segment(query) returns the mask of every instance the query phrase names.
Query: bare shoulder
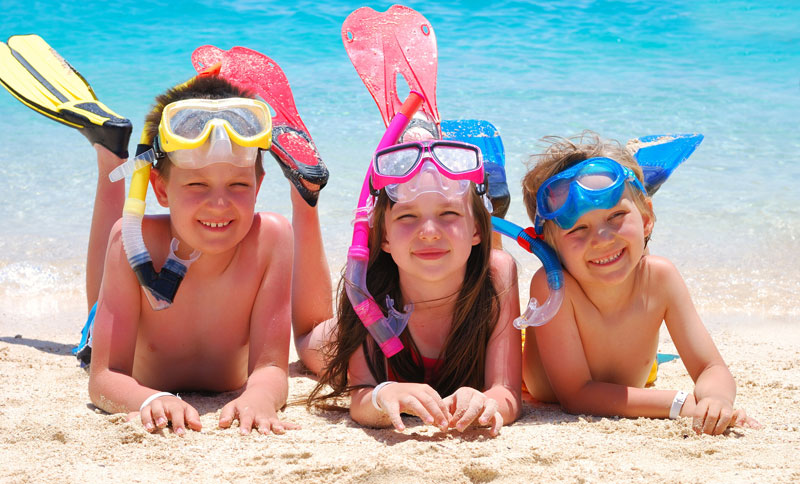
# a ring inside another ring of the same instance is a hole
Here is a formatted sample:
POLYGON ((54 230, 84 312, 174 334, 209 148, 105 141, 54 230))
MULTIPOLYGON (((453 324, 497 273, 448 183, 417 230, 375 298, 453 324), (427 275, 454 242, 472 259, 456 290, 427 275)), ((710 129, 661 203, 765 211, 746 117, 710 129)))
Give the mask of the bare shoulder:
POLYGON ((672 280, 676 278, 680 279, 681 276, 677 268, 670 260, 660 256, 648 255, 643 258, 643 266, 649 276, 656 282, 664 282, 672 280))
POLYGON ((244 245, 253 246, 260 250, 279 250, 287 245, 291 246, 293 239, 291 223, 284 216, 271 212, 259 212, 254 215, 253 224, 250 231, 242 242, 244 245))
POLYGON ((500 291, 504 290, 512 286, 517 284, 517 270, 515 262, 511 255, 504 251, 499 249, 491 249, 490 262, 492 274, 500 291))

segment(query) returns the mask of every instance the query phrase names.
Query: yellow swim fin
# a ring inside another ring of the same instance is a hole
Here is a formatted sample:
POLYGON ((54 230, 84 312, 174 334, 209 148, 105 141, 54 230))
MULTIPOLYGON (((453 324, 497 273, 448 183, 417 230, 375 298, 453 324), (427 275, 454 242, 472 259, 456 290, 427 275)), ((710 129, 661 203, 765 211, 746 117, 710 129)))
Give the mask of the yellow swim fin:
POLYGON ((132 129, 131 121, 119 116, 99 101, 87 81, 64 59, 37 34, 11 36, 6 43, 0 42, 0 83, 15 97, 27 106, 48 117, 66 125, 77 129, 93 143, 101 144, 123 159, 128 157, 128 143, 132 129))

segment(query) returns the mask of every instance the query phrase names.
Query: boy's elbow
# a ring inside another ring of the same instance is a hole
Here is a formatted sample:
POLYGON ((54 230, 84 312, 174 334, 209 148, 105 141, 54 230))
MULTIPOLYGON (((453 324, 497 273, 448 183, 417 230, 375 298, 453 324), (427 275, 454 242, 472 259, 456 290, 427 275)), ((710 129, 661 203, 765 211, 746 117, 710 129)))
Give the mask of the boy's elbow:
POLYGON ((97 407, 101 409, 105 410, 102 400, 102 392, 100 386, 97 381, 97 378, 90 374, 88 385, 88 390, 90 399, 93 404, 97 407))

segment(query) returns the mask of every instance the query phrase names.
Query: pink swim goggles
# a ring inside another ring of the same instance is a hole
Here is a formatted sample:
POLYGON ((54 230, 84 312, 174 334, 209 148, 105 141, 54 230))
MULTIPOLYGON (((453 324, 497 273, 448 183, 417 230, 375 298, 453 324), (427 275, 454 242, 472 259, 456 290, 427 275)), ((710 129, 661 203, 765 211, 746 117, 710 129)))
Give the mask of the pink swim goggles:
POLYGON ((485 191, 485 177, 480 149, 476 146, 461 142, 442 140, 427 140, 400 144, 377 151, 373 158, 371 184, 374 192, 385 188, 390 198, 395 202, 411 200, 421 193, 430 191, 439 192, 446 196, 453 195, 463 195, 468 187, 470 181, 478 185, 479 195, 485 191))

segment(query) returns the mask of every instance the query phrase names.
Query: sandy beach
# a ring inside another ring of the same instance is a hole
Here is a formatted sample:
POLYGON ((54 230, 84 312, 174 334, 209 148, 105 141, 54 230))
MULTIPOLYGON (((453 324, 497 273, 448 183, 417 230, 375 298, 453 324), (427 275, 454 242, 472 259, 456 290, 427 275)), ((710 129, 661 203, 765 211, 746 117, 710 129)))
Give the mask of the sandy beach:
MULTIPOLYGON (((408 416, 406 432, 363 428, 355 424, 346 412, 309 412, 301 405, 287 407, 282 417, 303 426, 282 436, 239 435, 237 429, 218 430, 217 422, 221 408, 234 394, 182 394, 200 412, 204 429, 181 438, 167 431, 148 435, 138 421, 127 423, 125 415, 108 415, 91 405, 87 390, 88 375, 69 352, 77 337, 76 321, 82 317, 79 309, 62 310, 49 317, 27 317, 5 311, 0 317, 0 446, 0 481, 12 483, 44 482, 117 483, 140 482, 313 482, 317 483, 442 482, 454 483, 503 482, 797 482, 800 478, 800 343, 800 330, 795 320, 760 321, 745 315, 702 315, 738 384, 737 407, 743 407, 763 424, 763 429, 733 429, 718 437, 694 435, 689 419, 667 420, 600 418, 565 414, 556 407, 525 403, 521 418, 492 439, 484 429, 442 433, 408 416)), ((692 383, 679 360, 662 364, 656 388, 692 388, 692 383)), ((290 400, 304 397, 315 383, 293 354, 290 366, 290 400)), ((675 352, 671 342, 663 329, 659 351, 675 352)))

